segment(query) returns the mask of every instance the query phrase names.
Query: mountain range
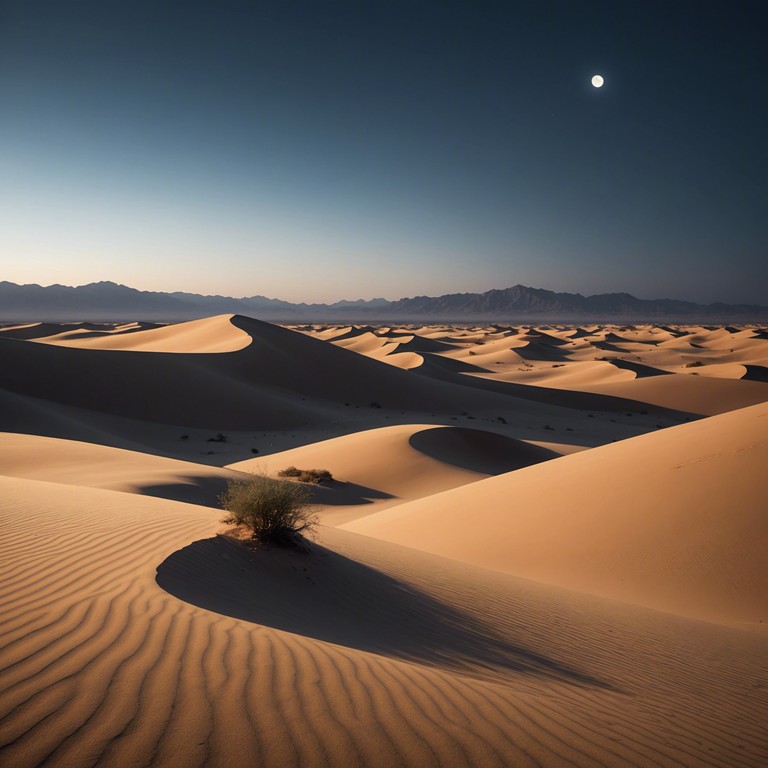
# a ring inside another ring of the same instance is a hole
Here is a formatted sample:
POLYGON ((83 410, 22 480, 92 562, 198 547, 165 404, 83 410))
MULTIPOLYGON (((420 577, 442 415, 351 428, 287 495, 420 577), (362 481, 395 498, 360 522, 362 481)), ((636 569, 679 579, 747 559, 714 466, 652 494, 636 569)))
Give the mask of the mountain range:
POLYGON ((244 314, 267 320, 286 322, 335 321, 349 322, 450 320, 537 321, 556 321, 755 322, 768 321, 768 306, 715 303, 705 305, 673 299, 639 299, 627 293, 614 293, 585 296, 517 285, 480 293, 457 293, 435 297, 419 296, 391 301, 381 298, 320 304, 294 303, 258 295, 241 298, 180 292, 144 291, 107 281, 73 287, 56 284, 47 286, 0 281, 0 322, 47 321, 108 321, 131 320, 179 321, 226 313, 244 314))

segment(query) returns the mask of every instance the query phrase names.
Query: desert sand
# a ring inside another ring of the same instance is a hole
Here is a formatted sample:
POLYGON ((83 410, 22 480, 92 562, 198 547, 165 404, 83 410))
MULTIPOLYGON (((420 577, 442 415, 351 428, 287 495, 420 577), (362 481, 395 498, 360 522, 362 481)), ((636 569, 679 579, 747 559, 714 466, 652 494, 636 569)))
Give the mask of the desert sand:
POLYGON ((4 766, 765 766, 768 756, 768 329, 755 326, 277 326, 239 316, 220 316, 181 324, 37 323, 0 326, 0 762, 4 766), (228 479, 253 470, 274 475, 288 466, 329 469, 335 481, 312 488, 321 523, 308 553, 246 544, 230 536, 217 500, 228 479))

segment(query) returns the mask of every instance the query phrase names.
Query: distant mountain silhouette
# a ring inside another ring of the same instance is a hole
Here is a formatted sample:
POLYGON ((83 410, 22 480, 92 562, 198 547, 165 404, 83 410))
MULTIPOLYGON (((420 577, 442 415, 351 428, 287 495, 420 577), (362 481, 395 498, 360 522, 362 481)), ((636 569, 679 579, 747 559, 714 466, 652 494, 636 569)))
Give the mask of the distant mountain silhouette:
POLYGON ((172 293, 143 291, 106 281, 75 287, 60 285, 23 285, 2 281, 0 285, 0 322, 42 321, 131 320, 179 321, 226 313, 243 314, 269 320, 288 322, 321 321, 417 321, 421 320, 566 321, 636 321, 757 322, 768 321, 768 307, 755 305, 701 304, 670 299, 643 300, 626 293, 601 294, 587 297, 580 294, 560 293, 518 285, 509 288, 478 293, 451 294, 435 297, 420 296, 390 301, 384 299, 341 301, 331 304, 294 303, 260 296, 240 298, 179 292, 172 293))

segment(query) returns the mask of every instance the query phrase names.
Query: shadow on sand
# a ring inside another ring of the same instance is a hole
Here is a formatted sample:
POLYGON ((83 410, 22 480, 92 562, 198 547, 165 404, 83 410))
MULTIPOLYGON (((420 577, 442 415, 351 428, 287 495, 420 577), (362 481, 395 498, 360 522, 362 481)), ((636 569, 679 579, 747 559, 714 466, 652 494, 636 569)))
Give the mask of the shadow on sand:
POLYGON ((559 457, 557 453, 549 449, 489 431, 459 427, 436 427, 415 432, 409 439, 410 446, 422 453, 444 463, 470 470, 491 475, 500 474, 559 457))
MULTIPOLYGON (((210 477, 188 476, 177 482, 141 486, 139 490, 144 495, 215 508, 221 507, 220 498, 227 486, 227 477, 210 477)), ((326 506, 349 506, 370 504, 377 500, 392 499, 392 495, 383 491, 354 483, 339 481, 334 481, 327 485, 309 486, 312 494, 312 502, 326 506)))
POLYGON ((474 616, 438 600, 415 587, 314 543, 308 554, 277 548, 253 549, 222 536, 197 541, 169 556, 157 569, 156 581, 161 588, 183 601, 220 614, 355 649, 492 680, 527 675, 590 688, 610 688, 608 684, 510 640, 474 616))
POLYGON ((154 497, 209 507, 220 507, 219 497, 226 490, 227 482, 226 478, 190 476, 179 482, 140 486, 140 494, 154 497))
POLYGON ((312 491, 312 502, 326 506, 349 506, 370 504, 377 500, 382 500, 395 498, 392 494, 377 489, 351 482, 335 480, 327 485, 313 486, 312 491))

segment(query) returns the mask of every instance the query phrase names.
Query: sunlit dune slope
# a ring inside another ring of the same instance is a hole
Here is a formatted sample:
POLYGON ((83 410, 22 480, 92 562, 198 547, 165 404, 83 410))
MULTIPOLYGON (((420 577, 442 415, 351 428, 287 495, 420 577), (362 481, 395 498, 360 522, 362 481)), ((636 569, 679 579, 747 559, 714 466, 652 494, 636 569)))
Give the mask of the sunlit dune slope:
POLYGON ((397 365, 414 369, 417 374, 535 401, 582 409, 640 411, 650 408, 699 415, 711 415, 752 405, 768 400, 768 347, 759 328, 715 328, 695 326, 676 328, 607 325, 586 329, 487 326, 406 329, 359 327, 325 328, 308 332, 317 338, 329 339, 351 350, 397 365), (707 384, 700 379, 715 379, 707 384))
POLYGON ((225 488, 227 479, 233 476, 232 472, 224 469, 142 453, 76 441, 20 434, 0 433, 0 475, 136 493, 206 505, 217 505, 217 497, 225 488))
POLYGON ((768 558, 764 555, 768 533, 768 403, 572 455, 386 510, 343 526, 349 530, 510 573, 688 615, 725 620, 768 622, 768 558))
POLYGON ((581 596, 334 530, 323 531, 322 546, 309 556, 268 549, 252 552, 228 540, 212 537, 218 515, 208 508, 110 491, 0 476, 0 594, 4 620, 0 636, 0 756, 4 767, 177 765, 418 766, 711 765, 759 766, 766 758, 764 687, 768 684, 764 638, 581 596))
POLYGON ((42 343, 86 349, 117 350, 175 353, 210 353, 233 352, 242 349, 251 343, 251 336, 229 321, 233 316, 223 315, 145 330, 136 330, 130 327, 122 332, 118 330, 109 334, 81 338, 72 334, 62 334, 36 339, 42 343))
POLYGON ((10 338, 20 340, 32 340, 49 336, 60 333, 71 332, 79 330, 83 327, 79 324, 64 324, 35 322, 37 323, 32 323, 0 327, 0 338, 10 338))
POLYGON ((510 381, 524 384, 566 389, 570 388, 579 389, 588 389, 593 386, 612 382, 633 380, 636 375, 635 371, 625 370, 604 361, 571 362, 561 367, 554 368, 550 367, 522 372, 517 368, 503 374, 490 374, 496 381, 510 381))
POLYGON ((711 378, 702 376, 680 375, 665 375, 653 376, 615 383, 591 383, 587 389, 591 392, 643 402, 651 406, 680 410, 707 416, 723 413, 768 401, 768 384, 763 381, 757 381, 711 378))
MULTIPOLYGON (((317 489, 315 500, 320 504, 334 506, 376 503, 377 509, 410 499, 414 499, 552 458, 557 455, 550 450, 492 432, 474 429, 417 424, 387 427, 356 433, 270 455, 230 464, 230 468, 245 471, 260 471, 274 474, 290 466, 328 469, 337 481, 330 486, 317 489)), ((346 511, 354 518, 361 512, 346 511)))

